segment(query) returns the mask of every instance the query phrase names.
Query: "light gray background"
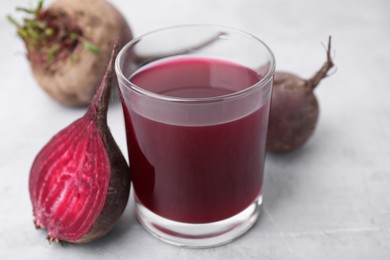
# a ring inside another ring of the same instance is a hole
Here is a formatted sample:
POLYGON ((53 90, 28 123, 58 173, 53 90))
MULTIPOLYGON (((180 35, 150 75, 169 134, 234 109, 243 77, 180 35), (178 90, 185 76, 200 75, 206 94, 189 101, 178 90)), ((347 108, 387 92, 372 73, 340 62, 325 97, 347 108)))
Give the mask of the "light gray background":
MULTIPOLYGON (((304 77, 310 77, 325 60, 324 44, 329 34, 333 36, 334 49, 333 53, 338 72, 323 81, 315 92, 319 100, 321 108, 320 120, 314 136, 303 149, 287 155, 267 155, 264 189, 264 208, 259 222, 246 236, 226 246, 203 250, 183 249, 164 244, 147 234, 134 219, 132 201, 116 228, 102 240, 86 245, 50 245, 45 239, 46 234, 35 230, 32 223, 32 213, 27 184, 30 167, 36 154, 54 134, 83 114, 85 110, 65 108, 52 101, 35 83, 24 55, 23 43, 16 37, 15 30, 5 19, 5 14, 14 13, 14 5, 27 5, 36 1, 1 1, 0 6, 0 244, 0 259, 251 259, 390 259, 390 1, 384 0, 294 0, 176 0, 153 1, 149 0, 112 1, 127 18, 136 36, 161 27, 189 23, 212 23, 236 27, 252 33, 265 41, 274 51, 277 61, 277 69, 293 71, 304 77)), ((117 102, 109 108, 109 125, 122 150, 126 152, 123 120, 120 106, 117 102)))

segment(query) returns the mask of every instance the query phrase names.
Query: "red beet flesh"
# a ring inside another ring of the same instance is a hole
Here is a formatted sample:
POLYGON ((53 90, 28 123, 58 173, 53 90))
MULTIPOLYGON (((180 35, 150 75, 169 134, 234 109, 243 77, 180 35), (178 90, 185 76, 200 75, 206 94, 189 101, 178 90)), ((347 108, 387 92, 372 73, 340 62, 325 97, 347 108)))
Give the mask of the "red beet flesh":
POLYGON ((80 119, 54 137, 49 145, 45 146, 36 159, 31 172, 30 181, 30 189, 37 226, 48 228, 48 235, 54 238, 61 237, 62 240, 79 240, 83 234, 89 231, 93 222, 101 211, 104 204, 109 182, 109 160, 102 140, 92 120, 88 121, 80 119))
POLYGON ((117 220, 124 210, 129 196, 130 182, 129 169, 125 160, 108 129, 106 118, 113 70, 112 66, 114 55, 112 55, 108 69, 87 113, 53 137, 50 141, 39 153, 35 159, 30 174, 29 187, 36 227, 48 229, 48 239, 52 241, 65 241, 77 243, 87 242, 100 237, 111 230, 117 220))
POLYGON ((334 65, 330 54, 331 48, 331 38, 329 37, 327 52, 327 60, 321 68, 312 78, 305 80, 294 74, 286 72, 276 72, 274 76, 274 82, 271 105, 267 141, 267 150, 274 152, 289 152, 297 149, 304 145, 313 134, 318 121, 319 111, 318 101, 314 94, 314 88, 319 84, 321 80, 327 76, 329 71, 334 65))

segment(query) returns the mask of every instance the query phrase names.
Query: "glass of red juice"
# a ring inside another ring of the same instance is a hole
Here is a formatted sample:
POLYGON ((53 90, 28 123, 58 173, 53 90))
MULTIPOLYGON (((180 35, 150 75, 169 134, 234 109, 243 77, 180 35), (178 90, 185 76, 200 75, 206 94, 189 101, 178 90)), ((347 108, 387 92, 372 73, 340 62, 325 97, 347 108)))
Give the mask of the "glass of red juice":
POLYGON ((228 243, 243 234, 252 227, 258 218, 262 199, 262 189, 268 119, 275 63, 273 53, 262 41, 250 34, 234 29, 219 26, 201 25, 185 25, 158 30, 133 39, 118 54, 115 66, 125 121, 128 151, 135 198, 137 220, 154 236, 171 244, 188 247, 209 247, 228 243))

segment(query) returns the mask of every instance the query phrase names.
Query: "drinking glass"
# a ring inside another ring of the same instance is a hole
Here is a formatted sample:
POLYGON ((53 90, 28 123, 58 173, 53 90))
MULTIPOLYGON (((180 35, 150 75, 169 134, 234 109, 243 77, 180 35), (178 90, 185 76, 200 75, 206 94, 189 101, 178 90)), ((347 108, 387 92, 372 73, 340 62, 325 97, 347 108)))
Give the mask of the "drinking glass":
POLYGON ((115 65, 125 122, 129 159, 133 184, 137 219, 152 235, 171 244, 188 247, 209 247, 228 243, 243 234, 252 227, 258 218, 262 199, 262 185, 269 111, 275 65, 274 57, 269 47, 253 35, 236 29, 211 25, 184 25, 157 30, 134 39, 122 48, 117 57, 115 65))

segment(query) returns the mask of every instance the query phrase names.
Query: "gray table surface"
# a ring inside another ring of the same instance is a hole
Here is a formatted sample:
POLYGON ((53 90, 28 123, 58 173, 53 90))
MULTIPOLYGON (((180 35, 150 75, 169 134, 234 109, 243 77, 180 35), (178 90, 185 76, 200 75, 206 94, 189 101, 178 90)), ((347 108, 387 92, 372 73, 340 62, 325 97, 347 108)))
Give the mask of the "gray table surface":
MULTIPOLYGON (((321 106, 320 120, 314 136, 302 149, 288 155, 267 155, 264 189, 264 205, 260 220, 252 230, 243 237, 228 245, 204 250, 185 249, 167 245, 150 236, 135 220, 132 200, 115 229, 101 240, 85 245, 52 245, 45 240, 45 233, 36 231, 32 223, 32 214, 27 185, 30 167, 37 152, 54 134, 84 113, 84 109, 69 109, 56 104, 36 85, 24 55, 23 43, 15 36, 15 30, 5 19, 5 14, 12 13, 15 5, 27 5, 33 1, 0 1, 0 80, 0 259, 244 259, 390 259, 390 1, 384 0, 298 0, 294 1, 270 0, 174 0, 156 1, 148 0, 112 1, 122 12, 131 24, 136 36, 158 28, 177 24, 198 23, 210 23, 231 26, 250 32, 264 40, 274 51, 277 62, 277 69, 295 72, 304 77, 310 77, 326 58, 322 43, 326 43, 328 35, 332 35, 334 42, 334 57, 338 72, 323 81, 315 91, 321 106)), ((119 104, 111 104, 109 114, 109 124, 121 149, 126 152, 123 118, 119 104)))

